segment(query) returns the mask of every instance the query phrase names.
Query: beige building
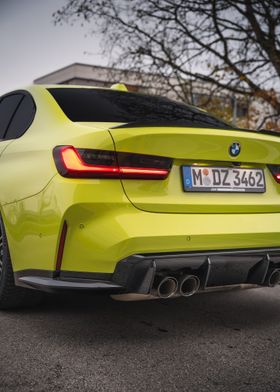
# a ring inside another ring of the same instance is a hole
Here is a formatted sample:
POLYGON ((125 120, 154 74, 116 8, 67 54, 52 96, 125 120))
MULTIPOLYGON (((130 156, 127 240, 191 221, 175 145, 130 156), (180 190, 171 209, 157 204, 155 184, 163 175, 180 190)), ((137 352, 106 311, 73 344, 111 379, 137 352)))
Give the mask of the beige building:
POLYGON ((104 87, 109 87, 115 83, 125 83, 130 91, 135 91, 148 92, 150 86, 146 80, 146 85, 143 85, 142 76, 140 73, 133 71, 126 71, 113 68, 79 63, 73 63, 34 80, 34 84, 58 84, 81 85, 104 87))

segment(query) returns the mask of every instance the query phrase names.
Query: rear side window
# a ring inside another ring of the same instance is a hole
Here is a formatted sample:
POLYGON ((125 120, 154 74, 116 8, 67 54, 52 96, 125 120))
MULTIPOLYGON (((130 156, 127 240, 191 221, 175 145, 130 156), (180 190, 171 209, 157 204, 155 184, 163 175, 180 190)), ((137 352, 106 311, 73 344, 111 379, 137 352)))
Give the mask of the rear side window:
POLYGON ((13 115, 17 108, 20 102, 23 97, 23 95, 19 94, 13 94, 2 98, 0 102, 0 139, 3 139, 7 128, 11 120, 13 115))
POLYGON ((55 99, 68 118, 72 121, 77 122, 116 122, 130 124, 137 126, 146 125, 179 125, 191 127, 206 127, 228 129, 233 127, 223 121, 196 108, 161 97, 127 92, 122 92, 110 90, 78 88, 50 88, 49 91, 55 99))
POLYGON ((18 108, 9 126, 6 134, 4 139, 14 139, 18 138, 23 135, 28 128, 31 124, 34 118, 35 112, 35 106, 33 100, 29 95, 25 95, 18 108))

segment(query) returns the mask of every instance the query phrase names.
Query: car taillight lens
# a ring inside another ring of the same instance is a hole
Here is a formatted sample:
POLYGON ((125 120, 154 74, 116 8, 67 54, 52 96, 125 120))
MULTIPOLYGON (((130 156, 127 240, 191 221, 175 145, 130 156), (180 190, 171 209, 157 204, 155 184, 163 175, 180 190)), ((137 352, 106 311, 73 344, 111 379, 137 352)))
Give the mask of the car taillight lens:
POLYGON ((112 151, 85 149, 77 149, 72 146, 56 146, 53 151, 55 163, 58 171, 62 176, 72 178, 119 178, 142 179, 166 179, 169 173, 172 165, 172 159, 163 157, 131 153, 116 152, 112 151))
POLYGON ((268 165, 269 168, 275 180, 279 183, 280 183, 280 165, 268 165))

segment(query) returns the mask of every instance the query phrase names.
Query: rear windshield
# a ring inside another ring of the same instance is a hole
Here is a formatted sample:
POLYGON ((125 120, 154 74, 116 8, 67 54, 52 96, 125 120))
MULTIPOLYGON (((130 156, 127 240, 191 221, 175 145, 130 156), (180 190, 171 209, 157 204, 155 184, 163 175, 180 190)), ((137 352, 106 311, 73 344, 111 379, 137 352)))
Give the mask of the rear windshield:
POLYGON ((217 118, 194 107, 181 103, 176 102, 164 97, 146 95, 142 94, 99 89, 67 88, 50 88, 48 91, 50 92, 67 117, 74 122, 99 122, 126 123, 120 127, 133 125, 134 126, 148 125, 152 126, 161 125, 173 125, 193 127, 204 127, 211 128, 232 129, 232 126, 217 118))

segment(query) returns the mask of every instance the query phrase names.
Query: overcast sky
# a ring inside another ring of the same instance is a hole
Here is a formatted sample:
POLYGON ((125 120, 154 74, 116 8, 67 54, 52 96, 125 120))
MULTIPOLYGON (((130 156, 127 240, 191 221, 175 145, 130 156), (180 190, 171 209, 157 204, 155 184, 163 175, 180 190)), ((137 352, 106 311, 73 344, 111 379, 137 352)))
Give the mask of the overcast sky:
POLYGON ((0 95, 13 89, 32 83, 34 79, 74 62, 80 62, 92 64, 102 64, 106 65, 107 61, 101 56, 99 43, 101 38, 97 36, 84 37, 89 30, 88 26, 83 28, 77 25, 73 26, 68 25, 58 26, 54 26, 52 18, 52 13, 66 3, 66 0, 0 0, 0 95), (88 51, 90 54, 83 53, 88 51))

